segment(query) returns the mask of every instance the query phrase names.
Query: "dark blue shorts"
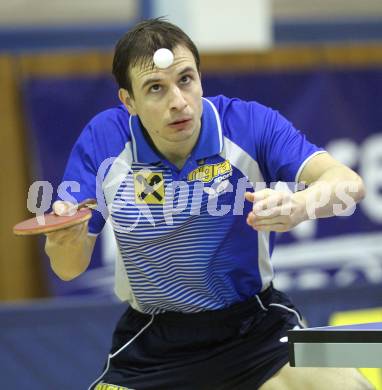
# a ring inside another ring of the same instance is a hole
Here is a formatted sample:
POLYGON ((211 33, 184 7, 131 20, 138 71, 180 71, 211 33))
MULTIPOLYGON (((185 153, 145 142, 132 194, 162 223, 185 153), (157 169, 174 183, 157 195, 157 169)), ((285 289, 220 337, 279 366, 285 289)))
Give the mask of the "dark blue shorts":
POLYGON ((300 324, 299 315, 288 297, 271 287, 264 292, 245 302, 237 304, 225 309, 188 314, 183 313, 169 312, 153 316, 140 313, 130 308, 122 316, 113 335, 112 358, 108 359, 104 373, 97 386, 92 388, 103 390, 127 388, 137 390, 256 390, 288 362, 288 344, 285 338, 287 331, 300 324), (128 346, 124 345, 136 337, 128 346))

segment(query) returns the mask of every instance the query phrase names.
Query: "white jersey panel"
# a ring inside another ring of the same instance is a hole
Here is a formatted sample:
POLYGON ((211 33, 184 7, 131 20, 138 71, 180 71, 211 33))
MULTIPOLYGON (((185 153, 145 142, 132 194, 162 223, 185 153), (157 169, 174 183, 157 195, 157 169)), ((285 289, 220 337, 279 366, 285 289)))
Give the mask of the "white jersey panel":
MULTIPOLYGON (((264 179, 257 163, 251 156, 228 138, 224 136, 224 145, 222 153, 220 155, 231 162, 231 164, 241 171, 244 176, 246 176, 255 187, 257 183, 264 183, 264 179)), ((271 262, 269 239, 269 232, 257 232, 258 240, 258 252, 259 270, 263 285, 262 290, 265 290, 270 284, 274 276, 274 271, 271 262)))

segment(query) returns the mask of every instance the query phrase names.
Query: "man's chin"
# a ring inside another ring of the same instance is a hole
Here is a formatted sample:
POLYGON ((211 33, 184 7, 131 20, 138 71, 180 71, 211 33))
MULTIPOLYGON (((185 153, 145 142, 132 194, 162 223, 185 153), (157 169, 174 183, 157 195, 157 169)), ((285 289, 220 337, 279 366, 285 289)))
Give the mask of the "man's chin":
POLYGON ((191 127, 192 126, 188 126, 181 129, 178 129, 174 131, 174 128, 169 135, 169 139, 176 141, 177 140, 182 140, 182 139, 186 140, 193 137, 194 136, 196 131, 195 128, 191 127))
POLYGON ((185 142, 185 141, 193 139, 194 131, 192 130, 181 130, 183 131, 178 131, 177 133, 172 135, 170 141, 175 142, 185 142))

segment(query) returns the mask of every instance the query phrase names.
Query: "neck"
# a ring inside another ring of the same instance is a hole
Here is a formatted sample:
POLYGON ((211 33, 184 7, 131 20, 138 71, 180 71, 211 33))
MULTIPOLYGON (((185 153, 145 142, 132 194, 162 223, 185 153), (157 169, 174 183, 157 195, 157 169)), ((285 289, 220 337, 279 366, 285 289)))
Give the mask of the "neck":
POLYGON ((146 135, 153 145, 157 151, 169 161, 173 164, 179 169, 183 167, 187 159, 191 153, 197 142, 199 137, 200 129, 194 132, 191 137, 183 141, 172 142, 162 139, 152 139, 146 132, 146 135))
POLYGON ((179 169, 182 169, 186 161, 190 154, 191 153, 178 154, 170 155, 169 153, 165 155, 168 161, 169 161, 179 169))
POLYGON ((156 145, 158 149, 161 153, 169 161, 179 168, 182 168, 187 159, 191 153, 198 139, 198 133, 195 133, 192 138, 182 142, 163 142, 158 145, 156 145))

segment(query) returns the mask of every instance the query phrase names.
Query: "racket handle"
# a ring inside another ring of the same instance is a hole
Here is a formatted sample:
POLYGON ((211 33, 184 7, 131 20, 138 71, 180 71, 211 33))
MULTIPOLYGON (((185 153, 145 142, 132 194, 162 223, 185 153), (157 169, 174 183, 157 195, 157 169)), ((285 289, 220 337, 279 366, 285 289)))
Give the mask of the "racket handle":
POLYGON ((78 210, 85 208, 93 209, 96 208, 97 204, 97 201, 94 199, 89 198, 84 200, 78 204, 77 209, 78 210))

